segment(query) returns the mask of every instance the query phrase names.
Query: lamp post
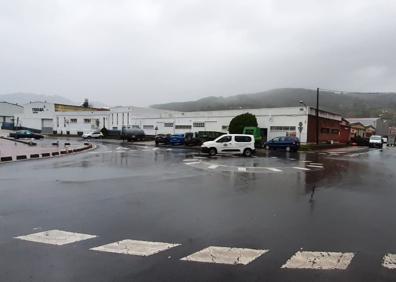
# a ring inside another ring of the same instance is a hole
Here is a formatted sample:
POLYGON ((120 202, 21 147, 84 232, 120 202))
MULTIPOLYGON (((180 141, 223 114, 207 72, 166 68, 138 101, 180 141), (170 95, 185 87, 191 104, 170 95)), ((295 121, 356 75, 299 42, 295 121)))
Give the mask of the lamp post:
POLYGON ((317 88, 316 107, 316 144, 319 144, 319 88, 317 88))

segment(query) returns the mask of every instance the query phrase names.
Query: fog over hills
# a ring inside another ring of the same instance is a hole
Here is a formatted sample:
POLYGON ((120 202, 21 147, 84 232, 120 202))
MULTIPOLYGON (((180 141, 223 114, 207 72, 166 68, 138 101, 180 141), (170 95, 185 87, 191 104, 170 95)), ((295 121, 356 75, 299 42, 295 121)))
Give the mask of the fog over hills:
MULTIPOLYGON (((297 88, 280 88, 257 93, 243 94, 226 97, 208 97, 193 101, 169 103, 152 105, 152 107, 160 109, 184 111, 224 110, 229 109, 279 107, 298 106, 301 99, 305 104, 316 107, 316 90, 297 88)), ((320 108, 326 110, 342 114, 347 117, 375 117, 384 112, 393 115, 396 113, 396 93, 364 93, 336 92, 320 90, 320 108)))
MULTIPOLYGON (((62 96, 58 95, 48 95, 32 93, 20 92, 16 93, 12 93, 0 95, 0 102, 3 101, 16 104, 22 105, 31 102, 38 102, 36 101, 44 102, 64 104, 75 105, 82 105, 84 98, 81 98, 81 101, 77 102, 71 100, 62 96)), ((89 101, 90 105, 96 107, 106 107, 106 105, 100 102, 96 101, 89 101)))

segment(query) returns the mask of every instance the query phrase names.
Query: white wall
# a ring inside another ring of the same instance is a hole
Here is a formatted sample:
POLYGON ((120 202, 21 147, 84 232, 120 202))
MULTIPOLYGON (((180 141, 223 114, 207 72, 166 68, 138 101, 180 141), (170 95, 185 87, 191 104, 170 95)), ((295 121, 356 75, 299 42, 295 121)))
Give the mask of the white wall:
POLYGON ((109 120, 109 112, 101 111, 93 111, 91 112, 56 112, 54 120, 54 127, 58 134, 68 134, 75 135, 79 132, 83 132, 83 133, 101 129, 104 127, 109 128, 108 124, 109 120))
POLYGON ((53 103, 39 102, 31 102, 23 105, 24 108, 23 113, 16 115, 15 121, 15 125, 27 128, 35 129, 40 130, 42 129, 42 119, 54 119, 55 113, 55 108, 53 103))
POLYGON ((10 123, 14 121, 14 116, 23 112, 23 107, 19 105, 9 103, 5 102, 0 102, 0 128, 3 122, 8 122, 10 123))

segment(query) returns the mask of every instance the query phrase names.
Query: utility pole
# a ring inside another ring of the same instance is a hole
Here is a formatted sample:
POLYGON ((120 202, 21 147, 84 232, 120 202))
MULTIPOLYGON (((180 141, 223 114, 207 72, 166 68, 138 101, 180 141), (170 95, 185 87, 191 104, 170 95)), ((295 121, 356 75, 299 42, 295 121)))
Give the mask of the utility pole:
POLYGON ((316 110, 316 144, 319 144, 319 88, 317 88, 316 110))

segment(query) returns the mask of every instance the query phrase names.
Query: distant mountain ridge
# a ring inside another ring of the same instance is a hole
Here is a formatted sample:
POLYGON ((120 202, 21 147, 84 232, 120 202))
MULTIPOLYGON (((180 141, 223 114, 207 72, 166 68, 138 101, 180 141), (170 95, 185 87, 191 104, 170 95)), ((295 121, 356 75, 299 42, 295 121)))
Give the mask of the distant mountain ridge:
MULTIPOLYGON (((207 97, 194 101, 180 102, 152 105, 153 108, 168 110, 185 111, 201 111, 249 108, 259 108, 290 107, 299 106, 301 100, 308 106, 316 107, 316 90, 297 88, 280 88, 257 93, 243 94, 226 97, 207 97)), ((346 92, 342 93, 320 90, 320 108, 329 111, 341 114, 346 117, 376 117, 382 113, 387 113, 387 115, 396 116, 396 93, 378 93, 346 92)))
MULTIPOLYGON (((56 95, 47 95, 31 93, 17 92, 19 93, 13 93, 0 95, 0 102, 4 101, 10 103, 22 105, 27 103, 40 101, 41 102, 56 103, 61 104, 76 105, 80 105, 84 102, 82 98, 80 103, 76 103, 76 102, 62 96, 56 95)), ((94 101, 89 101, 90 105, 97 107, 106 107, 106 105, 100 102, 94 101)))

